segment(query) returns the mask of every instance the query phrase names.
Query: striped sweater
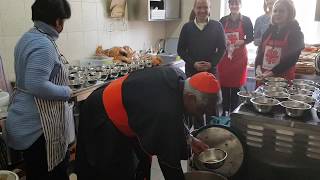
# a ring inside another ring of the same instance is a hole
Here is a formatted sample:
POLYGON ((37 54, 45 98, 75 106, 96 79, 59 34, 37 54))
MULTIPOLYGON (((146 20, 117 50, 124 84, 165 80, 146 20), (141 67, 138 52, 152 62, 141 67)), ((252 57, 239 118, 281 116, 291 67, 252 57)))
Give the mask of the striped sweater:
MULTIPOLYGON (((34 100, 34 96, 45 99, 54 100, 66 100, 70 97, 71 89, 67 86, 59 86, 54 84, 49 81, 58 72, 61 67, 58 57, 59 57, 54 46, 47 37, 47 36, 41 33, 34 28, 32 28, 21 37, 16 46, 14 54, 15 62, 16 85, 20 89, 26 90, 28 93, 23 92, 18 90, 8 111, 8 117, 6 123, 8 145, 13 148, 19 150, 24 150, 31 146, 43 133, 38 110, 34 100)), ((58 32, 52 27, 42 22, 37 22, 36 20, 35 25, 55 40, 58 38, 58 32)))

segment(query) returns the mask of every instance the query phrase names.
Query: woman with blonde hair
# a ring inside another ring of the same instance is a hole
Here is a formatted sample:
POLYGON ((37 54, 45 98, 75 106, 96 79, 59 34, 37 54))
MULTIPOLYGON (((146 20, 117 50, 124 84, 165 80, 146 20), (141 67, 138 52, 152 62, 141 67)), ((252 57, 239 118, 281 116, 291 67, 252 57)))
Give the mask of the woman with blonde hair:
POLYGON ((254 44, 257 46, 259 46, 261 42, 262 36, 267 29, 271 23, 271 15, 273 6, 276 0, 264 0, 264 10, 265 14, 262 15, 256 19, 254 27, 254 44))
POLYGON ((295 65, 304 46, 304 36, 298 23, 295 19, 296 11, 293 2, 290 0, 279 0, 274 3, 271 19, 271 25, 264 34, 262 38, 262 42, 259 47, 257 56, 255 62, 256 71, 257 79, 261 80, 267 77, 272 76, 283 77, 289 81, 295 78, 295 65))

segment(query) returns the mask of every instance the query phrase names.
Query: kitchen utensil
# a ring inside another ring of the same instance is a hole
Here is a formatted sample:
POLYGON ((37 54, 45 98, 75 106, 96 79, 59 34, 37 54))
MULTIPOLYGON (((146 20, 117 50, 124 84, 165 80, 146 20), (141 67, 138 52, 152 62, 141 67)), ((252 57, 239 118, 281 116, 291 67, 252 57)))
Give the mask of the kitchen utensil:
POLYGON ((206 167, 209 169, 216 169, 220 167, 224 164, 226 157, 227 159, 227 154, 224 150, 216 148, 210 148, 200 153, 198 157, 199 161, 206 167))
POLYGON ((303 113, 310 109, 311 109, 311 105, 302 102, 296 101, 284 101, 279 104, 286 109, 286 114, 291 117, 299 117, 303 115, 303 113))
POLYGON ((273 107, 279 104, 280 103, 279 100, 273 99, 274 98, 262 97, 255 97, 257 98, 252 98, 250 101, 252 102, 255 109, 259 112, 263 113, 267 113, 271 111, 273 107))
POLYGON ((294 101, 298 101, 313 105, 315 103, 315 99, 313 97, 306 95, 300 94, 296 94, 294 95, 290 95, 288 99, 294 101))

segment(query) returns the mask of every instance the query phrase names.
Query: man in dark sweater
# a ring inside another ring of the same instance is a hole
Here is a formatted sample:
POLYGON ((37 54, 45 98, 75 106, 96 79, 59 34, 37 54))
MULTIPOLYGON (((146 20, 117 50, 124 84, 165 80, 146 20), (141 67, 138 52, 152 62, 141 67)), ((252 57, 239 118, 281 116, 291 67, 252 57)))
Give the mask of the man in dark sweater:
POLYGON ((185 69, 187 77, 189 77, 196 73, 204 71, 210 72, 214 74, 216 73, 216 66, 221 58, 224 54, 226 48, 226 44, 224 32, 221 24, 217 21, 209 20, 210 11, 210 7, 211 3, 210 0, 195 0, 194 6, 193 10, 196 16, 195 20, 189 22, 184 25, 181 31, 179 39, 178 48, 178 53, 181 58, 186 62, 185 69))

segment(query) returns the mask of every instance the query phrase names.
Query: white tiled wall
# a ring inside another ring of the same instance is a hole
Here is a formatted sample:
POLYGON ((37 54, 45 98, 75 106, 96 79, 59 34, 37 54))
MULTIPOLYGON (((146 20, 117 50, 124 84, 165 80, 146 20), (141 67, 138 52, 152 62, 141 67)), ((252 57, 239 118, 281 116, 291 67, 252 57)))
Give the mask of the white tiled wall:
MULTIPOLYGON (((76 64, 79 59, 87 57, 93 54, 97 46, 101 45, 105 48, 109 48, 113 46, 119 46, 128 45, 137 50, 149 47, 155 43, 160 38, 164 38, 166 33, 165 27, 165 23, 159 22, 127 21, 127 18, 121 19, 110 19, 107 15, 107 0, 69 0, 72 10, 72 17, 66 21, 63 33, 61 33, 58 42, 58 46, 70 62, 76 64)), ((4 62, 5 70, 7 75, 10 80, 14 80, 13 59, 13 50, 16 43, 23 33, 33 26, 31 19, 31 6, 35 0, 0 0, 0 54, 4 62)))

